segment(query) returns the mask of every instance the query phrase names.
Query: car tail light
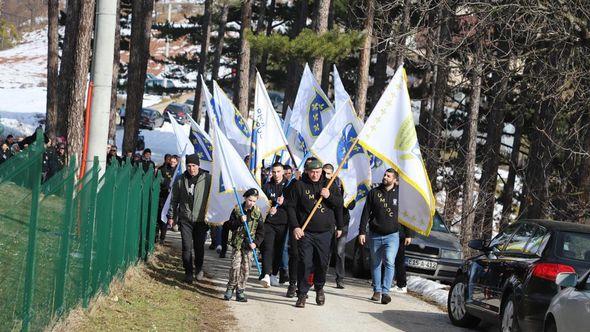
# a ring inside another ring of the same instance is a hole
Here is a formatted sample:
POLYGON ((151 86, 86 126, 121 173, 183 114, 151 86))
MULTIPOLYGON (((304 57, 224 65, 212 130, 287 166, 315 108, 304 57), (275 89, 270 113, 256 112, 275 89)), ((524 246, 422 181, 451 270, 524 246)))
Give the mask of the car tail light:
POLYGON ((182 117, 186 114, 183 112, 178 112, 178 116, 181 117, 182 117))
POLYGON ((539 278, 555 282, 556 278, 559 273, 566 272, 575 272, 574 268, 568 265, 553 263, 539 263, 534 265, 532 271, 532 275, 539 278))

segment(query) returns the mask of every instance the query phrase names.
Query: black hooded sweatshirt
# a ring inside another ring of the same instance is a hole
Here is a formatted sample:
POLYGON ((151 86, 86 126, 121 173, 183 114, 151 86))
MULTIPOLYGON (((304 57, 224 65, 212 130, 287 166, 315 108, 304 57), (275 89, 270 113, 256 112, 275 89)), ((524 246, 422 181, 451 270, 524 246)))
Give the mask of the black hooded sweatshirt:
POLYGON ((276 183, 272 178, 269 182, 265 183, 262 189, 265 194, 271 202, 271 206, 272 206, 277 208, 277 212, 273 215, 268 214, 266 221, 268 223, 278 225, 286 225, 288 222, 288 216, 287 211, 285 207, 286 197, 285 188, 288 182, 285 178, 280 183, 276 183), (285 199, 283 205, 278 205, 277 200, 281 195, 285 199))
MULTIPOLYGON (((318 182, 313 182, 305 173, 300 181, 294 182, 289 187, 286 204, 290 226, 292 229, 302 227, 318 199, 322 188, 326 187, 328 181, 323 175, 318 182)), ((305 231, 315 233, 330 231, 343 229, 343 198, 337 185, 333 184, 330 189, 330 195, 328 199, 324 199, 310 221, 305 231)))
POLYGON ((395 186, 392 190, 387 191, 383 185, 380 185, 370 191, 366 198, 365 205, 362 213, 359 230, 359 234, 363 235, 366 234, 367 229, 366 227, 368 222, 370 232, 380 235, 387 235, 398 232, 400 227, 398 220, 399 187, 395 186))

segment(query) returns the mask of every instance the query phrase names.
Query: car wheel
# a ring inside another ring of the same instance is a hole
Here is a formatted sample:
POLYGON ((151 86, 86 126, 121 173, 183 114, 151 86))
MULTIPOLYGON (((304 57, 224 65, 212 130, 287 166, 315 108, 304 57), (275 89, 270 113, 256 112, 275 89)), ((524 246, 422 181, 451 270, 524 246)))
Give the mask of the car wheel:
POLYGON ((359 278, 365 278, 367 277, 369 273, 365 270, 364 265, 364 261, 363 246, 361 246, 355 243, 352 261, 352 268, 354 277, 359 278))
POLYGON ((481 320, 467 312, 466 307, 467 282, 464 275, 460 275, 454 281, 449 292, 447 303, 448 315, 453 325, 461 327, 470 328, 477 326, 481 320))
POLYGON ((514 295, 511 293, 508 297, 504 302, 502 306, 501 313, 501 322, 500 331, 505 332, 516 332, 520 330, 518 324, 516 313, 516 308, 514 299, 514 295))

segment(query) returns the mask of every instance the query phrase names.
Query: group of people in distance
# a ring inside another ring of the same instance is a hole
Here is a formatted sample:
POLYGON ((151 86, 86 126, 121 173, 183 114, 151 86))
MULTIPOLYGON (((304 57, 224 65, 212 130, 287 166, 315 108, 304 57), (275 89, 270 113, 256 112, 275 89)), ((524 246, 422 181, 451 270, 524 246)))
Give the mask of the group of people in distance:
MULTIPOLYGON (((264 287, 278 286, 282 282, 289 281, 286 296, 290 298, 297 297, 295 307, 304 308, 312 286, 316 294, 315 302, 319 305, 324 305, 326 300, 324 289, 330 258, 335 253, 336 288, 344 289, 344 252, 350 215, 354 202, 344 207, 342 182, 337 178, 328 186, 335 169, 331 164, 323 165, 317 158, 309 158, 305 161, 303 174, 286 172, 285 166, 277 162, 272 165, 267 179, 263 180, 262 190, 272 204, 266 216, 256 204, 261 194, 254 187, 243 193, 243 203, 234 207, 223 226, 224 231, 232 234, 224 236, 232 247, 229 279, 223 298, 230 301, 235 295, 236 301, 247 302, 245 290, 255 250, 262 254, 262 272, 260 281, 264 287), (285 248, 288 248, 288 265, 284 261, 285 248), (321 198, 321 202, 312 215, 312 210, 321 198), (309 223, 303 227, 309 217, 309 223)), ((358 238, 360 244, 369 246, 372 264, 373 292, 371 299, 386 304, 391 301, 390 291, 406 292, 404 256, 404 246, 411 242, 412 233, 398 223, 398 173, 393 169, 388 169, 385 173, 381 184, 370 191, 363 209, 358 238), (393 278, 397 273, 396 287, 392 288, 393 278)), ((178 224, 182 239, 182 259, 185 272, 185 282, 193 284, 195 277, 199 282, 203 277, 204 247, 209 227, 205 220, 207 202, 213 181, 211 175, 200 168, 200 160, 196 154, 186 156, 186 170, 171 186, 171 200, 167 215, 169 225, 178 224)), ((179 161, 175 159, 174 168, 179 161)))

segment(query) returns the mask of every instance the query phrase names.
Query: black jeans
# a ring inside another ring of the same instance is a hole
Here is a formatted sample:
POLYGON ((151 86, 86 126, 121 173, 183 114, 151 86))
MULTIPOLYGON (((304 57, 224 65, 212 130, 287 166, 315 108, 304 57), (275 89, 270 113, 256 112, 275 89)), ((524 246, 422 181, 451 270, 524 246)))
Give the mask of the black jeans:
POLYGON ((289 256, 288 265, 289 281, 290 285, 297 285, 298 275, 299 253, 298 246, 298 242, 293 235, 292 231, 293 230, 289 228, 288 252, 289 256))
POLYGON ((269 223, 264 225, 264 240, 262 248, 263 262, 263 275, 277 275, 281 264, 286 232, 287 232, 287 225, 278 225, 269 223))
POLYGON ((318 233, 306 232, 304 237, 298 241, 299 258, 298 275, 298 295, 303 296, 307 294, 311 286, 308 280, 311 273, 314 272, 313 284, 316 291, 322 289, 325 285, 327 269, 329 264, 331 240, 333 235, 332 231, 318 233))
POLYGON ((208 225, 203 222, 193 223, 183 221, 179 223, 179 225, 182 241, 182 258, 186 276, 187 275, 193 275, 194 272, 198 273, 202 270, 204 258, 204 247, 208 229, 208 225), (193 258, 194 260, 194 266, 193 263, 193 258))
POLYGON ((229 236, 229 232, 230 230, 228 225, 227 222, 225 222, 222 227, 220 231, 222 232, 220 245, 222 246, 221 254, 225 255, 227 251, 229 236))
POLYGON ((335 264, 336 282, 343 282, 345 275, 345 251, 347 232, 343 232, 340 238, 333 237, 332 246, 332 251, 335 258, 335 264))
POLYGON ((394 266, 395 270, 395 276, 396 286, 401 288, 407 286, 406 274, 405 257, 405 238, 400 236, 398 251, 396 257, 394 266))

